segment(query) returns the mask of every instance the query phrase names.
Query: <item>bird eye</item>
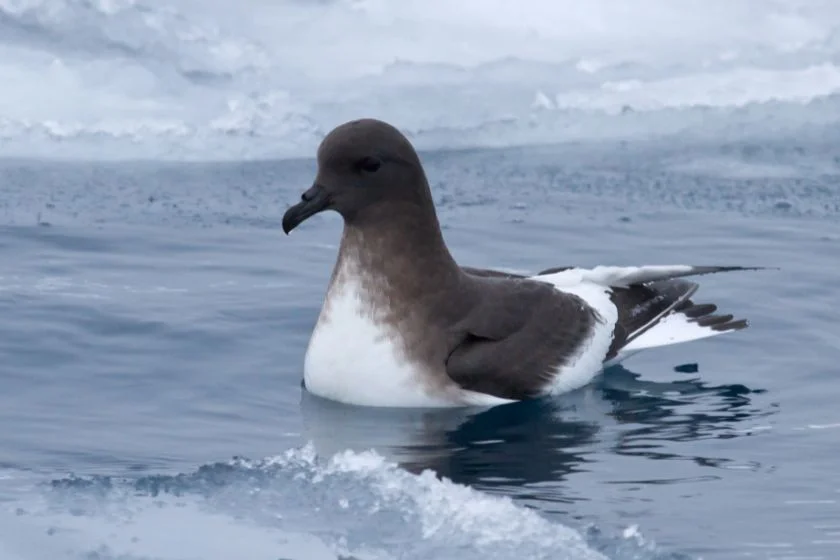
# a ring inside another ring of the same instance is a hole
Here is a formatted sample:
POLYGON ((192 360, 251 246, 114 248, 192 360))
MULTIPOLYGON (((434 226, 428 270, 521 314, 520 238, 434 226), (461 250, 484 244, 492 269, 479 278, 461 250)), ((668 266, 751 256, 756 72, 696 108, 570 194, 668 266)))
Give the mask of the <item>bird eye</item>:
POLYGON ((361 159, 357 164, 358 168, 366 172, 372 173, 377 171, 381 167, 382 161, 375 157, 368 156, 361 159))

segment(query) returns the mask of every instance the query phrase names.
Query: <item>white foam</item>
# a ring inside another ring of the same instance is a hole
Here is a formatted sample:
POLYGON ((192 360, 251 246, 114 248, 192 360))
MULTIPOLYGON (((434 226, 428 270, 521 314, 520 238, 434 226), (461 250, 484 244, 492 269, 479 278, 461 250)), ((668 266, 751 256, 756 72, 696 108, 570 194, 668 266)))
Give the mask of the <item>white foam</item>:
POLYGON ((584 560, 605 560, 604 556, 589 547, 580 533, 514 504, 510 499, 491 496, 434 476, 431 472, 413 476, 373 453, 343 452, 327 461, 317 461, 311 445, 260 461, 234 460, 231 471, 209 465, 209 480, 198 474, 164 481, 179 491, 151 496, 118 482, 104 486, 71 486, 62 491, 28 495, 0 506, 0 542, 22 560, 33 560, 86 557, 179 559, 187 556, 212 560, 234 558, 336 558, 336 554, 367 560, 391 558, 423 558, 455 555, 462 558, 515 557, 549 558, 568 557, 584 560))
POLYGON ((421 147, 510 144, 677 133, 738 134, 792 130, 804 125, 823 127, 840 120, 840 70, 836 63, 840 46, 840 4, 832 1, 728 0, 700 1, 642 0, 631 5, 604 0, 581 3, 573 0, 461 1, 454 7, 443 0, 339 0, 328 2, 248 0, 234 6, 223 0, 89 0, 0 0, 0 141, 4 155, 99 158, 144 157, 218 159, 273 156, 310 156, 322 134, 338 122, 363 115, 389 119, 411 133, 421 147))
POLYGON ((589 548, 580 534, 572 529, 550 522, 534 511, 516 506, 510 499, 486 494, 438 477, 430 470, 416 476, 400 469, 374 452, 358 453, 347 451, 334 455, 325 469, 325 474, 348 473, 364 477, 387 503, 403 504, 407 501, 412 509, 417 508, 424 538, 441 537, 450 538, 463 533, 478 547, 488 547, 502 543, 509 544, 513 542, 524 543, 540 548, 562 548, 573 557, 581 559, 603 559, 603 556, 589 548))

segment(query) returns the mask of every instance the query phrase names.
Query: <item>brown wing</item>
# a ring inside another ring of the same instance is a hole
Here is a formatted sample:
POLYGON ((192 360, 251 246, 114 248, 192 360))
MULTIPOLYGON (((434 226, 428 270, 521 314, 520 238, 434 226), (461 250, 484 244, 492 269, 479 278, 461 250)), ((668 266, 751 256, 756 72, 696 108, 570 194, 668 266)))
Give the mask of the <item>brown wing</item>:
POLYGON ((557 367, 563 365, 592 332, 597 315, 581 298, 560 292, 548 284, 527 280, 494 284, 491 280, 484 292, 484 299, 455 328, 457 336, 446 363, 446 369, 450 378, 465 389, 517 400, 538 396, 552 379, 557 367))
MULTIPOLYGON (((462 266, 461 269, 468 274, 479 277, 490 277, 513 278, 527 278, 527 276, 519 274, 489 269, 473 267, 462 266)), ((559 266, 540 271, 535 275, 543 275, 556 273, 575 267, 563 266, 559 266)))

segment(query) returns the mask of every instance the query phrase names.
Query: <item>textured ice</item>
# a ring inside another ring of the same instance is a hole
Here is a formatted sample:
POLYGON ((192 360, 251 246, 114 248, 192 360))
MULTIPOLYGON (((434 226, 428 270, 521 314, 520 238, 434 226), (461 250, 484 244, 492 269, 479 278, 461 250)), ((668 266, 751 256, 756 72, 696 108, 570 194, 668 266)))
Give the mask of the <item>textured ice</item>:
POLYGON ((0 149, 3 156, 103 158, 168 158, 213 159, 309 156, 321 136, 338 122, 360 116, 374 116, 394 121, 425 148, 668 136, 735 137, 802 133, 803 128, 831 129, 840 118, 840 4, 832 0, 708 0, 615 2, 603 0, 582 3, 571 0, 464 0, 453 5, 443 0, 281 0, 244 0, 235 6, 221 0, 0 0, 0 149))

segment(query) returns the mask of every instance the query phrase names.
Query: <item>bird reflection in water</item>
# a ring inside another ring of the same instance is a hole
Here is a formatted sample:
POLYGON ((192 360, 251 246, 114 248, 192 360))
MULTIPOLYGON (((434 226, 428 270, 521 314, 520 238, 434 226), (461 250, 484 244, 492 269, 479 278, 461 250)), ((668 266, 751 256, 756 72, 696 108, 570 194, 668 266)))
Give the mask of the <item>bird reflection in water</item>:
POLYGON ((373 450, 413 473, 430 470, 457 483, 526 500, 530 498, 563 502, 578 499, 557 490, 567 478, 615 455, 656 459, 689 460, 708 467, 725 466, 726 458, 680 455, 673 443, 712 438, 730 438, 748 434, 743 423, 776 413, 775 406, 754 404, 755 396, 764 392, 739 385, 708 385, 679 373, 680 379, 668 382, 642 381, 641 375, 615 365, 585 388, 564 395, 482 409, 405 410, 351 407, 313 397, 304 391, 302 410, 306 438, 312 441, 320 455, 326 457, 347 449, 359 452, 373 450))

